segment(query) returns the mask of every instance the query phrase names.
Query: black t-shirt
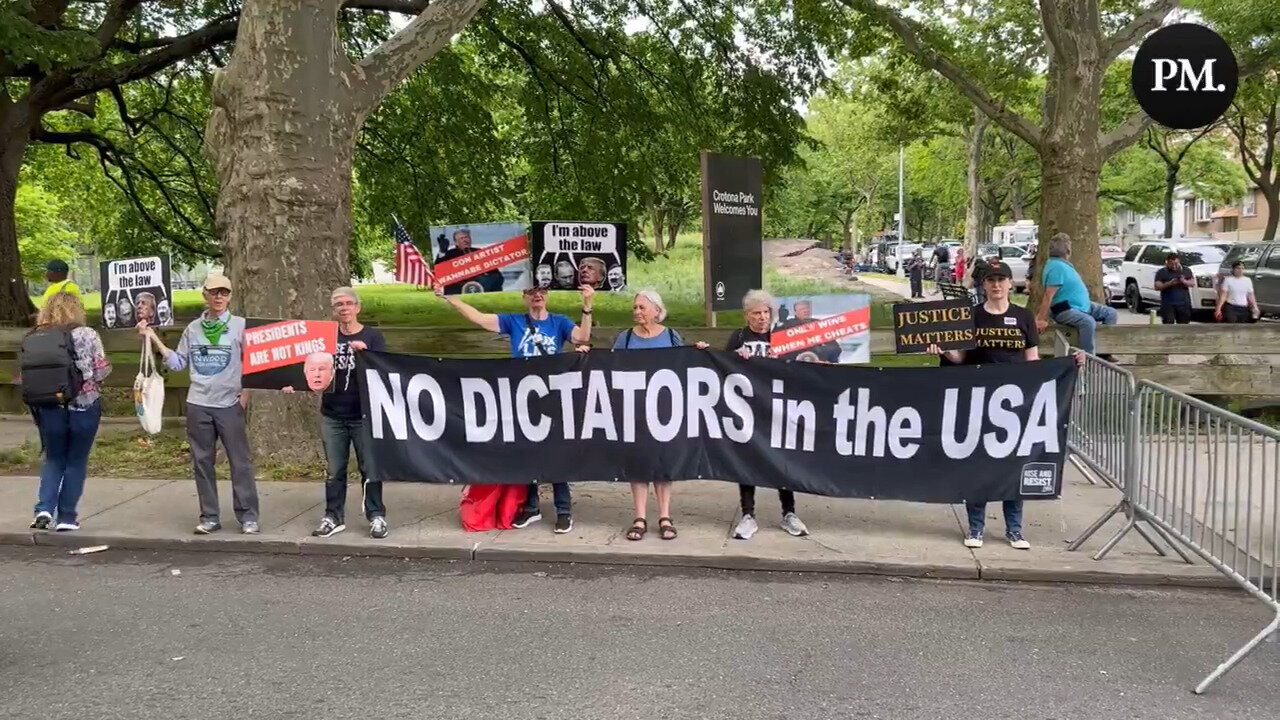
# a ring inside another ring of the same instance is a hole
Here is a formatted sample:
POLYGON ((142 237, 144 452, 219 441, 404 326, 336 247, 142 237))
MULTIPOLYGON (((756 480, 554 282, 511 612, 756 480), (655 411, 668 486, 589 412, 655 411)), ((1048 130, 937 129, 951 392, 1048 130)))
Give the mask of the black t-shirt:
MULTIPOLYGON (((1161 306, 1191 306, 1191 301, 1189 288, 1179 284, 1161 291, 1161 306)), ((1179 279, 1193 279, 1194 275, 1189 268, 1183 267, 1176 273, 1163 266, 1155 274, 1155 282, 1160 283, 1175 281, 1179 279)))
POLYGON ((736 329, 730 336, 725 349, 729 352, 735 352, 741 348, 746 347, 751 357, 770 357, 770 332, 756 333, 748 327, 736 329))
POLYGON ((937 260, 939 264, 950 264, 950 252, 947 246, 943 245, 936 248, 933 253, 933 257, 937 260))
POLYGON ((330 418, 345 420, 357 420, 361 418, 360 387, 355 370, 354 352, 350 348, 350 341, 363 341, 369 350, 385 350, 386 344, 384 336, 375 328, 365 326, 358 332, 350 335, 344 334, 339 330, 337 347, 334 366, 335 372, 333 389, 322 396, 321 413, 330 418))
POLYGON ((1038 346, 1039 338, 1033 313, 1012 303, 1004 314, 994 314, 986 310, 985 305, 975 306, 973 310, 976 348, 966 351, 964 364, 1009 363, 1026 361, 1025 349, 1038 346))

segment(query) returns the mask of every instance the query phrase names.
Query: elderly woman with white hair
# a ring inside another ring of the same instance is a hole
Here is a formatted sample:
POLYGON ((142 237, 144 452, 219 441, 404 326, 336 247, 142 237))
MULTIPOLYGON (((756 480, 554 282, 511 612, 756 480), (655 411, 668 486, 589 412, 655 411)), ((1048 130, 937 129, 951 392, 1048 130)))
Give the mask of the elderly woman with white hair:
MULTIPOLYGON (((765 290, 750 290, 744 297, 742 303, 746 326, 736 330, 731 334, 725 349, 747 359, 754 357, 771 357, 770 331, 774 323, 774 312, 777 302, 773 296, 765 290)), ((758 524, 755 518, 755 486, 740 484, 741 519, 732 534, 735 539, 749 540, 758 530, 758 524)), ((792 535, 799 537, 808 534, 807 526, 796 516, 794 492, 788 489, 778 489, 782 510, 782 528, 792 535)))
MULTIPOLYGON (((631 350, 679 347, 685 344, 679 333, 663 325, 667 312, 661 297, 655 290, 642 290, 636 293, 633 305, 633 320, 635 325, 619 334, 613 345, 613 350, 631 350)), ((626 532, 626 539, 636 541, 641 540, 647 531, 647 501, 649 481, 631 481, 635 518, 626 532)), ((671 481, 653 481, 653 485, 659 508, 659 535, 664 540, 674 539, 678 534, 670 515, 671 481)), ((706 343, 698 342, 697 347, 706 349, 706 343)))

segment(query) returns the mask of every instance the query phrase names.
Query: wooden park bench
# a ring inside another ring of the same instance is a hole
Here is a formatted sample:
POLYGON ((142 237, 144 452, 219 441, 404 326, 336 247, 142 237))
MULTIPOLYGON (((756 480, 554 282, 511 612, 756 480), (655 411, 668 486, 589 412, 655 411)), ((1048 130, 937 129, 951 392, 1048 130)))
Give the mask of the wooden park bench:
POLYGON ((965 288, 963 285, 951 282, 938 282, 937 284, 945 300, 961 299, 967 299, 971 301, 975 300, 974 296, 969 289, 965 288))

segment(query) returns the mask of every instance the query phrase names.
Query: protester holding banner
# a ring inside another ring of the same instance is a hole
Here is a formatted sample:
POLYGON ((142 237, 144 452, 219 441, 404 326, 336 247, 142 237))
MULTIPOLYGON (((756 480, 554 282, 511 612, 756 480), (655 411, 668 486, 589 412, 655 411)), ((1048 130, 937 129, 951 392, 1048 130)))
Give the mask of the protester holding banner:
MULTIPOLYGON (((457 296, 446 295, 443 286, 437 283, 434 288, 436 294, 456 309, 469 321, 483 329, 509 336, 512 357, 525 358, 559 354, 564 343, 586 344, 590 342, 594 289, 584 284, 579 289, 582 300, 581 327, 566 316, 549 312, 546 307, 548 290, 540 285, 522 291, 527 312, 494 314, 478 311, 457 296)), ((553 483, 553 500, 557 515, 554 533, 563 534, 572 531, 571 495, 568 483, 553 483)), ((536 485, 530 485, 526 503, 513 522, 514 528, 523 528, 542 519, 536 485)))
POLYGON ((362 325, 358 319, 362 304, 357 294, 351 287, 342 287, 333 291, 331 298, 334 318, 339 324, 336 352, 332 357, 336 374, 331 390, 322 395, 321 408, 322 440, 327 463, 325 487, 325 514, 312 536, 329 537, 345 530, 345 508, 348 485, 347 472, 350 450, 354 445, 358 470, 362 481, 364 513, 370 524, 370 537, 381 539, 389 535, 381 482, 369 480, 366 471, 366 439, 361 412, 361 385, 355 371, 355 354, 366 350, 383 351, 387 342, 378 329, 362 325))
MULTIPOLYGON (((996 263, 989 266, 984 275, 984 287, 987 299, 984 304, 974 307, 975 349, 941 351, 936 344, 928 349, 933 354, 942 356, 954 363, 972 365, 995 363, 1011 363, 1039 360, 1038 344, 1039 336, 1035 319, 1031 312, 1010 302, 1012 272, 1005 263, 996 263)), ((1004 500, 1003 509, 1006 526, 1006 538, 1014 549, 1030 549, 1030 544, 1022 535, 1023 500, 1004 500)), ((969 528, 963 544, 970 548, 982 548, 987 503, 966 502, 969 528)))
POLYGON ((232 289, 230 280, 223 275, 210 275, 204 280, 203 291, 206 308, 200 317, 187 326, 175 350, 168 349, 145 320, 137 325, 140 333, 148 336, 161 351, 168 368, 178 371, 190 366, 190 384, 187 396, 186 428, 200 508, 200 520, 194 532, 203 535, 221 530, 218 494, 214 467, 217 441, 221 441, 229 463, 234 512, 244 534, 259 533, 258 498, 245 425, 244 398, 242 391, 242 355, 246 320, 229 312, 232 289))
POLYGON ((85 313, 79 297, 68 292, 59 292, 50 296, 38 314, 36 327, 24 340, 19 365, 32 361, 48 369, 42 372, 34 367, 25 374, 24 394, 38 429, 44 453, 35 513, 31 528, 45 530, 52 524, 57 532, 79 531, 78 503, 84 491, 89 456, 100 422, 102 411, 100 396, 101 384, 112 369, 97 331, 86 326, 85 313), (41 345, 59 355, 66 365, 66 339, 70 340, 74 377, 79 384, 76 394, 66 405, 57 402, 37 403, 31 399, 51 377, 50 370, 59 375, 64 387, 69 374, 52 369, 39 358, 41 345), (30 342, 43 334, 44 342, 30 342))
MULTIPOLYGON (((667 312, 661 296, 655 290, 642 290, 636 293, 633 303, 633 315, 634 327, 624 331, 616 337, 613 346, 613 350, 652 349, 679 347, 685 344, 678 332, 663 325, 667 312)), ((627 540, 635 541, 641 540, 647 531, 647 497, 650 483, 646 481, 630 481, 635 514, 633 522, 626 531, 627 540)), ((662 540, 673 540, 678 534, 670 514, 671 481, 656 481, 652 483, 659 508, 659 533, 662 540)), ((706 348, 706 343, 698 343, 699 347, 706 348)))
MULTIPOLYGON (((770 330, 773 320, 773 309, 777 301, 765 290, 751 290, 744 297, 742 303, 746 326, 735 330, 731 335, 726 346, 726 351, 736 353, 745 359, 770 356, 770 330)), ((748 540, 758 531, 758 524, 755 518, 755 486, 739 483, 741 512, 741 519, 733 533, 733 538, 748 540)), ((783 488, 778 491, 783 513, 782 526, 789 534, 798 537, 808 535, 808 529, 795 513, 795 496, 793 491, 783 488)))

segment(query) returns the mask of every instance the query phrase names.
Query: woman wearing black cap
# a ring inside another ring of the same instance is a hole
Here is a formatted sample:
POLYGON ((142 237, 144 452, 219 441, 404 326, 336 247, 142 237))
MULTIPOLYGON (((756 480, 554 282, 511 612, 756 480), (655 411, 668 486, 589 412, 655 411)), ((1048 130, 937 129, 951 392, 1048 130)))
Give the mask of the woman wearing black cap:
MULTIPOLYGON (((1038 347, 1039 337, 1034 316, 1030 311, 1009 302, 1012 289, 1011 272, 1006 263, 994 262, 987 265, 982 282, 986 297, 985 302, 972 308, 975 330, 975 348, 970 350, 955 350, 943 351, 935 344, 928 349, 931 354, 939 355, 953 363, 969 365, 1034 361, 1039 359, 1038 347)), ((1003 501, 1007 539, 1012 547, 1018 549, 1030 549, 1030 544, 1022 535, 1023 500, 1017 499, 1003 501)), ((969 526, 964 542, 966 547, 977 548, 982 547, 985 522, 986 503, 966 502, 969 526)))

